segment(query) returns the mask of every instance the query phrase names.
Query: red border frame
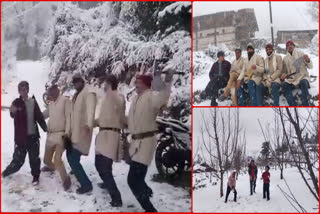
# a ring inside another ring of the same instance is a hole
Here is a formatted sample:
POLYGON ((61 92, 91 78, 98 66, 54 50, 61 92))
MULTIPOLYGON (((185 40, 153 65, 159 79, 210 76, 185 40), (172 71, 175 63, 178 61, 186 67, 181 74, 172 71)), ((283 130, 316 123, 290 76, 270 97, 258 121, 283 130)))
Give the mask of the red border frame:
MULTIPOLYGON (((191 97, 192 113, 191 120, 192 138, 193 136, 193 109, 196 108, 212 108, 209 106, 193 106, 193 54, 193 32, 192 34, 193 26, 193 18, 191 21, 191 74, 191 97)), ((270 106, 254 107, 242 107, 236 106, 238 107, 226 106, 218 106, 215 108, 274 108, 270 106)), ((193 176, 191 176, 191 213, 193 213, 193 192, 192 188, 193 184, 193 176)), ((193 3, 195 2, 208 1, 206 0, 195 0, 197 1, 191 0, 185 0, 191 2, 192 6, 192 18, 193 16, 193 3)), ((294 108, 318 108, 319 111, 319 106, 313 107, 293 106, 291 107, 294 108)), ((60 1, 58 0, 42 0, 45 1, 60 1)), ((13 212, 4 212, 0 211, 1 213, 15 213, 13 212)), ((93 1, 91 0, 77 0, 80 1, 93 1)), ((240 1, 241 3, 241 0, 227 0, 230 1, 240 1)), ((140 1, 138 0, 125 0, 128 1, 140 1)), ((97 213, 95 212, 84 212, 87 213, 97 213)), ((219 0, 221 1, 216 1, 218 2, 222 2, 224 0, 219 0)), ((282 1, 280 0, 271 0, 274 1, 282 1)), ((20 212, 23 213, 31 213, 29 212, 20 212)), ((211 0, 211 2, 213 2, 217 0, 211 0)), ((192 139, 192 147, 193 145, 193 137, 192 139)), ((19 1, 26 1, 24 0, 16 0, 19 1)), ((152 1, 150 0, 143 0, 146 1, 152 1)), ((168 0, 161 0, 164 1, 170 1, 168 0)), ((262 1, 268 1, 266 0, 259 0, 262 1)), ((51 213, 57 213, 55 212, 48 212, 51 213)), ((319 23, 319 29, 320 27, 320 21, 319 23)), ((192 158, 193 156, 193 150, 192 152, 192 158)), ((193 157, 192 159, 192 165, 193 163, 193 157)), ((0 205, 0 209, 1 211, 1 203, 0 205)), ((284 1, 289 1, 287 0, 281 0, 284 1)), ((285 107, 280 106, 284 109, 285 107)), ((2 2, 4 1, 0 0, 2 4, 2 2)), ((0 27, 0 32, 1 30, 1 25, 0 27)), ((0 49, 1 47, 1 42, 0 44, 0 49)), ((1 118, 1 113, 0 115, 0 120, 1 118)), ((253 1, 251 0, 246 0, 249 1, 253 1)), ((103 213, 107 213, 105 212, 100 212, 103 213)), ((160 0, 156 0, 154 1, 158 1, 160 0)), ((316 0, 312 0, 310 1, 314 1, 316 0)), ((320 88, 320 84, 319 82, 319 86, 320 88)), ((1 153, 1 149, 0 147, 0 151, 1 153)), ((319 2, 319 0, 318 1, 315 2, 319 2)), ((320 213, 319 210, 318 213, 320 213)), ((1 60, 1 55, 0 58, 1 60)), ((0 64, 1 66, 1 61, 0 64)), ((1 100, 0 103, 1 105, 1 100)), ((1 159, 0 162, 1 164, 1 159)), ((192 172, 193 174, 193 169, 192 172)), ((68 212, 71 213, 73 212, 68 212)), ((189 212, 184 212, 187 213, 189 212)), ((261 213, 264 214, 266 213, 261 213)))

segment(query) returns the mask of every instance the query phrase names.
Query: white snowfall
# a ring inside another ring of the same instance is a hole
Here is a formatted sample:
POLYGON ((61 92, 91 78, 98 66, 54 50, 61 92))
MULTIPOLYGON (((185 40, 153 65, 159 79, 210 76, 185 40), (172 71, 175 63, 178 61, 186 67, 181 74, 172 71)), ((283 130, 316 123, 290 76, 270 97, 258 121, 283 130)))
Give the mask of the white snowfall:
MULTIPOLYGON (((10 212, 94 212, 144 212, 138 203, 131 192, 127 184, 127 177, 129 166, 123 162, 113 164, 113 171, 116 183, 122 195, 123 204, 123 208, 113 208, 108 204, 111 200, 106 190, 100 189, 96 184, 102 182, 94 166, 94 135, 89 156, 83 156, 80 161, 93 184, 93 190, 91 195, 77 195, 75 191, 78 185, 76 178, 72 175, 72 185, 70 193, 64 191, 59 177, 57 173, 41 173, 40 178, 40 183, 38 187, 33 187, 31 184, 32 179, 30 171, 29 162, 27 157, 24 165, 18 172, 6 178, 1 178, 1 211, 10 212)), ((17 88, 17 83, 21 80, 27 80, 30 84, 30 95, 34 94, 42 110, 44 110, 42 95, 44 91, 44 86, 48 79, 49 68, 50 66, 47 60, 34 62, 28 61, 17 62, 15 77, 11 82, 6 85, 6 94, 1 94, 1 106, 9 106, 14 99, 18 97, 17 88)), ((153 182, 151 179, 157 172, 154 161, 149 168, 146 181, 153 190, 154 194, 151 200, 157 209, 162 212, 191 212, 191 199, 189 191, 164 183, 153 182)), ((14 136, 13 120, 9 117, 9 112, 1 110, 1 115, 1 172, 11 162, 14 148, 14 136)), ((42 161, 45 145, 46 135, 41 129, 40 150, 40 157, 42 161)), ((64 153, 63 159, 68 172, 71 170, 64 153)))
MULTIPOLYGON (((193 208, 194 212, 213 212, 217 213, 222 212, 239 213, 244 212, 257 213, 255 212, 274 213, 281 212, 292 213, 297 212, 286 199, 278 187, 278 185, 286 192, 290 194, 284 181, 280 179, 280 171, 278 170, 270 169, 270 202, 263 198, 263 181, 260 180, 262 173, 259 167, 256 188, 256 193, 250 195, 249 177, 246 171, 240 174, 236 183, 237 197, 237 202, 233 202, 233 192, 230 193, 227 203, 224 203, 227 184, 226 184, 229 174, 225 175, 223 188, 224 192, 224 196, 221 199, 219 194, 220 188, 220 182, 215 179, 211 182, 209 182, 208 174, 198 173, 193 175, 193 182, 201 180, 201 185, 206 185, 206 187, 197 189, 193 191, 193 208), (212 183, 218 183, 215 185, 212 183)), ((296 168, 284 168, 284 176, 294 195, 297 200, 308 213, 315 212, 316 214, 319 210, 319 202, 312 196, 296 168)))
MULTIPOLYGON (((209 81, 209 74, 211 67, 218 59, 213 59, 207 55, 203 51, 193 52, 193 65, 194 69, 198 67, 199 73, 194 73, 193 80, 193 93, 203 91, 207 85, 209 81)), ((319 56, 313 55, 309 49, 302 49, 303 52, 309 56, 313 64, 313 69, 307 70, 309 71, 309 75, 316 76, 315 82, 310 83, 310 87, 309 92, 313 97, 319 94, 319 56)), ((214 49, 219 50, 224 50, 228 55, 225 56, 225 60, 229 61, 231 63, 235 58, 235 54, 229 50, 224 45, 220 47, 214 47, 214 49)), ((231 96, 230 99, 226 100, 222 102, 218 102, 219 106, 231 106, 231 96)), ((287 102, 282 93, 280 96, 280 106, 288 106, 287 102)), ((210 106, 210 100, 206 100, 200 103, 194 103, 195 106, 210 106)), ((265 59, 266 58, 266 54, 265 50, 257 50, 255 51, 265 59)), ((242 57, 247 57, 247 51, 242 51, 242 57)), ((314 101, 315 106, 319 106, 319 101, 314 101)), ((283 60, 285 54, 280 54, 283 60)), ((293 94, 297 93, 297 90, 294 90, 293 94)), ((271 99, 267 102, 272 103, 271 99)))

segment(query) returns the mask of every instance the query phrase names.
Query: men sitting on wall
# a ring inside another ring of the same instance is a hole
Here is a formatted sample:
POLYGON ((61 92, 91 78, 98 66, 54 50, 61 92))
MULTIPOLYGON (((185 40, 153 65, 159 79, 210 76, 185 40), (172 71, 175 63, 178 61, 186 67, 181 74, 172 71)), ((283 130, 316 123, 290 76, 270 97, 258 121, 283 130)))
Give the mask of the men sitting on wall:
POLYGON ((224 91, 224 94, 219 97, 219 101, 224 101, 230 94, 231 91, 232 105, 233 106, 237 106, 238 104, 237 99, 237 95, 236 86, 237 80, 243 68, 244 64, 244 59, 242 56, 242 52, 240 48, 237 48, 235 51, 236 58, 232 63, 231 65, 230 76, 228 83, 224 91))
MULTIPOLYGON (((265 59, 265 72, 263 78, 263 83, 266 88, 264 89, 268 89, 272 96, 273 102, 273 106, 279 106, 279 97, 281 81, 280 82, 280 77, 282 73, 283 64, 282 61, 282 57, 274 52, 274 49, 272 44, 267 44, 266 47, 266 51, 267 55, 265 59)), ((263 99, 264 93, 263 93, 259 95, 257 95, 262 97, 263 99)))
POLYGON ((253 45, 250 42, 247 46, 247 50, 248 58, 245 59, 244 66, 238 78, 237 85, 238 102, 239 106, 245 106, 246 104, 245 88, 248 88, 250 100, 251 102, 251 106, 261 106, 263 102, 263 97, 260 96, 264 87, 262 83, 261 83, 264 72, 264 62, 263 58, 259 55, 255 53, 253 45))
POLYGON ((211 98, 211 106, 216 106, 219 104, 215 101, 218 97, 218 93, 219 89, 224 88, 225 88, 228 82, 230 74, 229 74, 231 66, 230 62, 225 60, 224 57, 224 53, 223 51, 219 51, 217 55, 219 60, 215 62, 212 67, 209 73, 210 82, 208 84, 205 90, 205 94, 211 98))
POLYGON ((284 94, 289 105, 290 106, 298 106, 292 94, 292 90, 299 87, 302 93, 302 106, 309 106, 310 95, 307 88, 310 88, 310 83, 309 85, 310 79, 309 74, 307 69, 313 69, 313 64, 309 57, 300 50, 297 50, 293 41, 289 40, 286 44, 287 53, 283 60, 283 73, 280 78, 284 82, 282 86, 284 94))

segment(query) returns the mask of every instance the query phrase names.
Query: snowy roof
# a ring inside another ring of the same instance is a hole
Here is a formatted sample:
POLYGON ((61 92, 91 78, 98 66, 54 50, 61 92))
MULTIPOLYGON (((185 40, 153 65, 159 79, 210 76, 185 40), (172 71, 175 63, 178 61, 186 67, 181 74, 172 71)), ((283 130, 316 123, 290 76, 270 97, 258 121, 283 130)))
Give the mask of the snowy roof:
POLYGON ((255 9, 249 8, 245 9, 243 9, 236 11, 226 11, 210 14, 199 16, 193 17, 194 26, 194 30, 201 30, 199 31, 210 29, 217 27, 226 27, 233 26, 235 27, 240 25, 241 26, 245 25, 250 27, 254 30, 258 31, 258 26, 254 10, 255 9))

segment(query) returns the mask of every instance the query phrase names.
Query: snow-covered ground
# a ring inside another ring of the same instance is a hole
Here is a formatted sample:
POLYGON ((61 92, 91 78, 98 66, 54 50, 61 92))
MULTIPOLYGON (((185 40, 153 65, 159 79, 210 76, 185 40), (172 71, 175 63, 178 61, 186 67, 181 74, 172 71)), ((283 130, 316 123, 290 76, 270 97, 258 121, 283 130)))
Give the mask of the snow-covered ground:
MULTIPOLYGON (((214 59, 207 55, 203 51, 193 53, 193 69, 198 71, 193 75, 193 90, 192 88, 194 94, 198 94, 204 90, 207 85, 209 81, 209 72, 213 63, 217 61, 217 58, 214 59)), ((312 97, 319 95, 319 56, 313 55, 309 49, 302 49, 304 53, 308 54, 310 58, 313 63, 313 69, 309 70, 309 75, 315 76, 317 78, 312 78, 313 82, 311 82, 309 92, 312 97)), ((220 47, 222 48, 214 47, 214 49, 218 50, 220 49, 225 50, 226 55, 224 59, 231 63, 235 58, 235 54, 224 46, 220 47)), ((210 100, 199 101, 199 103, 194 101, 193 105, 198 106, 210 106, 210 100)), ((218 102, 219 106, 231 106, 231 98, 229 95, 229 99, 222 102, 218 102)), ((288 106, 287 102, 282 93, 280 96, 280 106, 288 106)), ((267 56, 265 50, 256 50, 256 52, 264 58, 267 56)), ((314 105, 316 106, 320 105, 318 99, 317 101, 313 101, 314 105)), ((247 56, 247 52, 243 51, 241 56, 246 57, 247 56)), ((271 98, 268 98, 267 101, 268 103, 272 104, 271 98)), ((285 54, 279 54, 284 58, 285 54)), ((295 89, 294 94, 299 91, 295 89)))
MULTIPOLYGON (((224 191, 224 197, 220 198, 219 190, 220 190, 219 182, 214 179, 211 183, 204 173, 193 174, 193 181, 202 180, 200 185, 206 185, 205 187, 197 189, 193 191, 193 208, 194 212, 213 212, 217 213, 222 212, 229 212, 233 213, 250 212, 250 213, 261 212, 267 213, 274 212, 284 212, 288 213, 293 212, 297 212, 286 199, 278 187, 278 185, 285 191, 289 193, 284 181, 280 179, 280 174, 279 170, 270 169, 270 202, 263 198, 263 182, 260 178, 262 173, 260 167, 258 170, 258 176, 256 186, 256 193, 250 196, 249 178, 247 172, 240 174, 236 184, 236 189, 238 194, 237 198, 237 202, 233 202, 233 192, 230 193, 227 203, 224 203, 225 198, 227 177, 229 174, 225 176, 223 189, 224 191), (217 182, 217 186, 212 184, 217 182)), ((289 185, 297 200, 307 212, 319 212, 319 202, 315 199, 313 197, 307 188, 296 168, 284 168, 284 177, 289 185)))
MULTIPOLYGON (((78 184, 75 177, 71 175, 72 185, 70 192, 64 192, 58 173, 42 173, 40 177, 40 183, 38 187, 31 186, 32 177, 30 171, 29 163, 27 158, 22 168, 16 173, 6 178, 1 178, 1 211, 10 212, 82 212, 144 212, 138 203, 131 192, 127 184, 127 176, 129 168, 127 164, 123 162, 114 164, 113 169, 115 179, 122 196, 123 204, 123 208, 112 208, 109 204, 111 199, 106 191, 96 186, 101 180, 94 166, 94 136, 89 156, 83 157, 81 162, 90 179, 93 183, 93 192, 89 195, 77 195, 76 191, 78 184)), ((17 78, 12 80, 7 86, 6 90, 7 94, 1 94, 1 106, 9 106, 14 99, 18 96, 17 87, 17 83, 21 80, 27 80, 30 84, 30 95, 34 94, 42 110, 45 108, 42 99, 45 83, 47 82, 49 70, 49 62, 45 60, 36 62, 28 61, 24 61, 18 62, 16 73, 17 78)), ((151 180, 154 174, 158 174, 153 161, 149 169, 146 178, 147 183, 153 189, 154 194, 151 200, 158 211, 165 212, 191 212, 191 196, 187 190, 164 183, 155 182, 151 180)), ((1 172, 10 163, 14 148, 13 133, 14 135, 13 122, 8 111, 1 111, 1 172)), ((40 150, 40 158, 43 159, 46 135, 41 129, 40 150)), ((63 158, 67 171, 71 171, 64 154, 63 158)))

